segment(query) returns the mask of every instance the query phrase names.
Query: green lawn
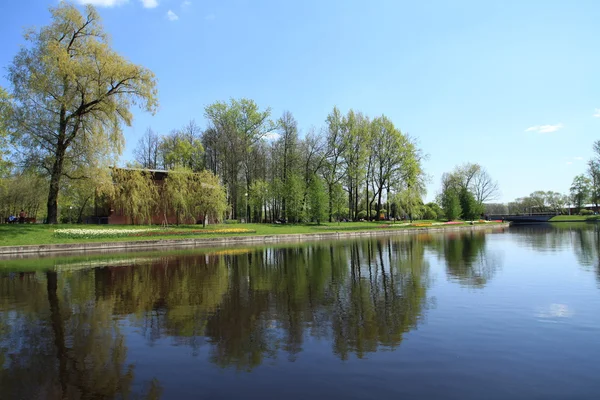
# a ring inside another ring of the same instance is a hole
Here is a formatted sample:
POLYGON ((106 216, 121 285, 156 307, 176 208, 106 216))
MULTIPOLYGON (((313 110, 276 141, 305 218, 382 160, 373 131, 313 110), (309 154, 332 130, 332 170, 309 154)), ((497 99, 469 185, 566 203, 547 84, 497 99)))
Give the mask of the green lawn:
POLYGON ((600 220, 600 216, 598 215, 581 216, 579 215, 559 215, 550 219, 550 222, 565 222, 586 221, 595 221, 600 220))
MULTIPOLYGON (((393 223, 385 221, 379 222, 359 222, 325 223, 321 225, 311 224, 287 224, 283 225, 273 224, 230 224, 210 225, 206 229, 210 230, 215 229, 238 228, 251 229, 257 231, 252 233, 236 233, 232 234, 222 233, 202 234, 176 235, 178 236, 164 235, 133 237, 107 238, 81 239, 59 238, 54 236, 54 230, 67 228, 96 229, 120 229, 143 228, 145 226, 117 225, 70 225, 66 224, 53 226, 37 224, 13 225, 0 224, 0 246, 31 245, 67 243, 100 242, 170 239, 201 238, 209 238, 229 236, 267 235, 284 234, 311 233, 345 231, 357 231, 381 229, 414 229, 415 227, 402 226, 401 223, 393 223)), ((172 227, 169 229, 182 230, 203 230, 201 226, 197 225, 172 227)), ((429 221, 418 221, 424 223, 429 221)))

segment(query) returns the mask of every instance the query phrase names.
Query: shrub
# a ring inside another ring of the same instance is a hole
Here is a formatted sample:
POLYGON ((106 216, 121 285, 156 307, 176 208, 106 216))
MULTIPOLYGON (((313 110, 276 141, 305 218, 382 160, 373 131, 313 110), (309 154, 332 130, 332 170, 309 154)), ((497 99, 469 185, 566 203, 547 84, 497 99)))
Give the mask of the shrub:
POLYGON ((580 210, 579 214, 583 216, 592 215, 595 213, 591 210, 583 209, 581 210, 580 210))
POLYGON ((423 218, 427 220, 433 220, 437 219, 437 215, 435 211, 430 207, 429 206, 425 206, 424 209, 423 218))
POLYGON ((228 219, 230 220, 225 220, 224 223, 227 224, 238 224, 239 222, 238 220, 232 219, 228 219))
POLYGON ((359 212, 357 216, 358 216, 358 219, 366 219, 367 215, 367 211, 365 210, 363 210, 359 212))

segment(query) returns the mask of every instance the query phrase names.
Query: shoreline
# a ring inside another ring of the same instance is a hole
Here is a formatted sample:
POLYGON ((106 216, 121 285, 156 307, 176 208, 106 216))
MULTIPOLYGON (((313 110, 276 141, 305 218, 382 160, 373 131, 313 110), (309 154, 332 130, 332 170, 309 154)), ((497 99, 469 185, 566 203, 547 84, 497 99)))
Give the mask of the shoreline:
POLYGON ((307 241, 341 239, 347 238, 395 235, 466 230, 477 230, 509 227, 510 223, 500 223, 491 225, 469 225, 438 227, 422 227, 406 229, 392 229, 353 231, 343 232, 309 233, 237 236, 205 238, 168 239, 108 242, 97 242, 31 245, 11 246, 0 246, 0 256, 6 259, 12 256, 57 253, 67 253, 97 251, 125 251, 133 249, 139 249, 161 247, 196 247, 225 246, 243 243, 265 244, 274 243, 294 243, 307 241))

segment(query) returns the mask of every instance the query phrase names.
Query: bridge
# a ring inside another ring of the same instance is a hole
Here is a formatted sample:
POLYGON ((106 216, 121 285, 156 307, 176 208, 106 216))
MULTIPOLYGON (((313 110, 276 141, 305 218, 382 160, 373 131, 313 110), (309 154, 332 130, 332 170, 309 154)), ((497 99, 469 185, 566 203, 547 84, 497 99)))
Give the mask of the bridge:
POLYGON ((517 224, 520 223, 538 223, 549 222, 549 220, 559 214, 553 213, 532 213, 524 215, 489 215, 489 218, 493 220, 500 220, 517 224))

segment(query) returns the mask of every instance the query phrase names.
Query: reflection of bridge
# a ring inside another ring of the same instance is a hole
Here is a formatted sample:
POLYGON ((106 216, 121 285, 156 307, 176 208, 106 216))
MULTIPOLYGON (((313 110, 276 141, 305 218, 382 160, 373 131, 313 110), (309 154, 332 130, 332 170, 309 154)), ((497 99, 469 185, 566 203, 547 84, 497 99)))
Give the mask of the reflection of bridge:
POLYGON ((527 215, 489 215, 490 219, 495 220, 502 220, 507 222, 516 223, 536 223, 549 222, 550 219, 558 214, 552 213, 532 213, 527 215))

